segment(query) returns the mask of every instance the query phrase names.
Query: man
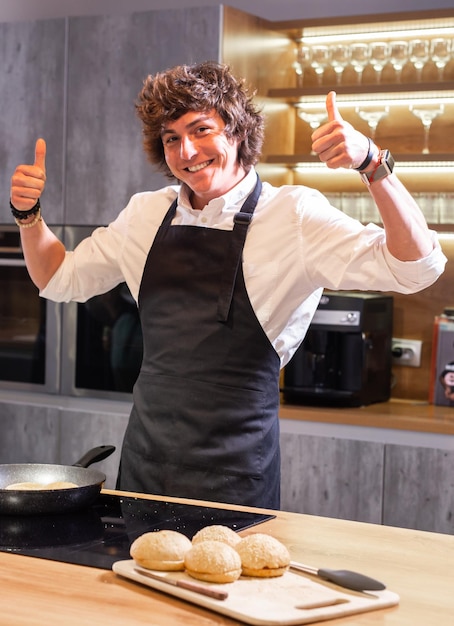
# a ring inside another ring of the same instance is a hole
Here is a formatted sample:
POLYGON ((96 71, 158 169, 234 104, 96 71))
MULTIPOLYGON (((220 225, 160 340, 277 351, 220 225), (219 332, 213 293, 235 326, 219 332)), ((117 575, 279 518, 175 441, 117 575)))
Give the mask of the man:
POLYGON ((330 168, 357 168, 362 174, 382 216, 384 228, 363 225, 330 206, 322 194, 304 186, 273 187, 260 181, 254 169, 262 147, 264 122, 243 82, 235 79, 226 66, 208 62, 193 66, 180 66, 146 78, 136 108, 143 123, 144 145, 148 158, 178 184, 153 192, 139 193, 107 228, 98 229, 72 252, 67 252, 42 221, 38 202, 45 185, 45 142, 37 140, 34 165, 20 165, 12 177, 11 204, 21 235, 27 267, 42 296, 60 301, 83 301, 126 281, 138 304, 144 339, 144 359, 134 390, 134 403, 123 445, 118 484, 121 489, 274 508, 279 508, 280 463, 278 409, 280 368, 287 363, 303 339, 324 288, 381 290, 411 293, 431 285, 444 270, 445 257, 414 200, 392 172, 392 158, 342 119, 332 91, 327 97, 328 122, 313 133, 313 149, 330 168))

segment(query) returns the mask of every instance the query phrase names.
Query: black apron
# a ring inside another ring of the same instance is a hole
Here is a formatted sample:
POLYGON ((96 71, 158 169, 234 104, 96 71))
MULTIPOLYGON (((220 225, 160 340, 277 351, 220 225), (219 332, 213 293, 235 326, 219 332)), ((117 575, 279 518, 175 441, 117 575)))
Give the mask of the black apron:
POLYGON ((123 445, 118 487, 124 490, 278 509, 280 505, 280 467, 278 411, 279 397, 279 357, 264 332, 251 306, 244 282, 241 259, 246 232, 261 190, 260 179, 236 217, 233 232, 194 226, 171 226, 176 209, 176 201, 172 204, 157 233, 146 262, 139 293, 139 311, 143 330, 144 352, 142 367, 134 389, 134 403, 123 445))

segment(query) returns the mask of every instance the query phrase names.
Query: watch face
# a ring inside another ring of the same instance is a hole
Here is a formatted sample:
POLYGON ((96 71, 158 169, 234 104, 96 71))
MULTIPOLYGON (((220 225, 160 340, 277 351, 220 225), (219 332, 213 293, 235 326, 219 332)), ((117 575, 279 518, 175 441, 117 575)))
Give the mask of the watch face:
POLYGON ((389 169, 389 173, 392 173, 393 171, 395 162, 394 159, 388 149, 387 152, 387 157, 386 162, 389 169))
POLYGON ((370 186, 371 182, 376 182, 392 173, 394 166, 394 160, 389 150, 381 150, 379 153, 380 165, 374 170, 368 173, 364 172, 360 172, 361 180, 368 186, 370 186))
POLYGON ((382 150, 380 153, 381 163, 385 165, 390 170, 390 174, 393 170, 394 166, 394 160, 389 150, 387 148, 386 150, 382 150))

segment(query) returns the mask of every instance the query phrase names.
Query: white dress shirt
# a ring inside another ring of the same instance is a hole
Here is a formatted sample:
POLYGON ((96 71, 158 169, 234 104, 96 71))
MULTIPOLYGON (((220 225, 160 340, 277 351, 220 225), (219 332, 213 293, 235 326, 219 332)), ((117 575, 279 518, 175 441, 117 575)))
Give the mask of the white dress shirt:
MULTIPOLYGON (((442 272, 446 261, 439 245, 436 233, 432 231, 433 249, 429 257, 416 261, 400 261, 392 256, 386 246, 384 229, 372 224, 365 226, 333 207, 320 192, 305 186, 274 187, 264 181, 261 195, 248 231, 243 256, 243 271, 250 300, 258 319, 284 365, 288 362, 304 337, 320 299, 323 289, 342 290, 391 291, 402 293, 414 293, 432 284, 442 272)), ((137 301, 145 263, 156 233, 172 201, 178 196, 178 205, 173 224, 232 230, 233 217, 255 185, 256 173, 252 170, 236 187, 220 198, 212 200, 202 211, 191 209, 186 186, 170 186, 157 191, 139 193, 133 196, 126 207, 109 226, 98 228, 73 251, 67 251, 65 260, 40 295, 55 301, 84 301, 95 295, 107 292, 124 280, 137 301)))

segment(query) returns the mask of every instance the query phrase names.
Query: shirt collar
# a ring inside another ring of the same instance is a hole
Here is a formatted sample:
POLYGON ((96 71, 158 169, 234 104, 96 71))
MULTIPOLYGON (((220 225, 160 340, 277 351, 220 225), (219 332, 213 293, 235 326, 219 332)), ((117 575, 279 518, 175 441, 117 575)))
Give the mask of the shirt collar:
MULTIPOLYGON (((251 167, 247 175, 234 187, 225 194, 209 202, 204 211, 208 212, 217 211, 221 212, 230 209, 237 210, 238 206, 243 203, 247 196, 251 193, 255 186, 257 178, 255 168, 251 167)), ((180 188, 178 198, 178 206, 194 212, 189 199, 190 195, 190 190, 188 186, 183 183, 180 188)))

